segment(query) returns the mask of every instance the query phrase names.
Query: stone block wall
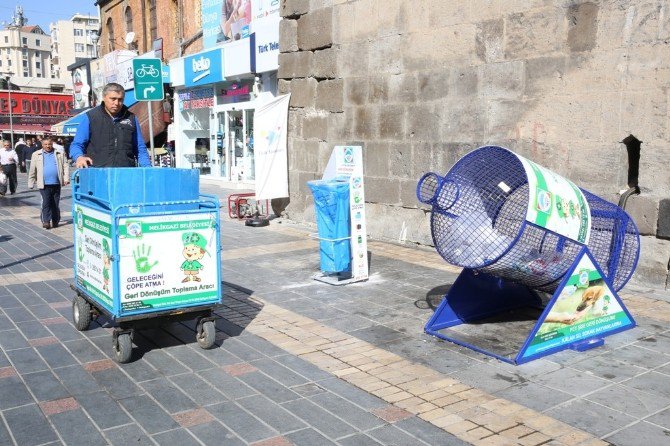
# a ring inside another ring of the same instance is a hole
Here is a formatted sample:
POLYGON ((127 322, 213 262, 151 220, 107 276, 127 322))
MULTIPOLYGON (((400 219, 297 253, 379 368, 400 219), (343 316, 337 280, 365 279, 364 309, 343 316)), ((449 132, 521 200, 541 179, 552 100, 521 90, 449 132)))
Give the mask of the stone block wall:
POLYGON ((279 91, 291 92, 289 144, 291 202, 285 211, 291 219, 314 222, 312 199, 304 182, 320 176, 334 145, 357 143, 364 145, 366 193, 369 209, 369 233, 374 238, 431 244, 427 213, 417 203, 414 192, 418 178, 427 171, 445 173, 460 156, 486 143, 505 146, 568 178, 588 190, 616 202, 617 192, 627 188, 627 152, 622 140, 631 134, 642 140, 639 182, 643 195, 630 197, 627 209, 634 217, 644 237, 638 277, 658 285, 666 283, 670 258, 670 177, 668 170, 670 58, 670 3, 661 0, 633 1, 627 0, 555 1, 532 2, 500 0, 472 0, 465 2, 422 0, 282 0, 279 91))

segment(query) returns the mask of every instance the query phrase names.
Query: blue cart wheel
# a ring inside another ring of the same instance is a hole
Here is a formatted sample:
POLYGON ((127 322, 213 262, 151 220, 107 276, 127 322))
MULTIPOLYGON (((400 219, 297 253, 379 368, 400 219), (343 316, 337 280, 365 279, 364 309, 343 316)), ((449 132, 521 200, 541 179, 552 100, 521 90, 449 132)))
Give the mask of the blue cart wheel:
POLYGON ((215 337, 215 325, 213 321, 207 321, 199 325, 203 328, 196 335, 196 339, 200 347, 204 349, 209 349, 214 345, 215 337))
POLYGON ((90 324, 91 320, 91 305, 83 298, 77 294, 74 299, 72 304, 73 314, 73 320, 75 327, 78 331, 83 331, 87 330, 90 324))
POLYGON ((119 363, 127 363, 130 359, 132 352, 132 341, 130 333, 120 333, 114 340, 113 345, 114 359, 119 363))

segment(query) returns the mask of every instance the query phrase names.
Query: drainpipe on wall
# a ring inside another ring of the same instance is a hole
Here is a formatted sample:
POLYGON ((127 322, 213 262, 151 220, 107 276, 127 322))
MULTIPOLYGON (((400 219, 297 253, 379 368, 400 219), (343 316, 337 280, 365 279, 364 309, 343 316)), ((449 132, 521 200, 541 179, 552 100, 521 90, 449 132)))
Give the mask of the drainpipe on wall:
POLYGON ((190 45, 198 39, 202 37, 203 33, 201 29, 200 31, 195 34, 184 41, 181 42, 179 48, 179 53, 178 57, 182 57, 183 53, 184 50, 190 45))

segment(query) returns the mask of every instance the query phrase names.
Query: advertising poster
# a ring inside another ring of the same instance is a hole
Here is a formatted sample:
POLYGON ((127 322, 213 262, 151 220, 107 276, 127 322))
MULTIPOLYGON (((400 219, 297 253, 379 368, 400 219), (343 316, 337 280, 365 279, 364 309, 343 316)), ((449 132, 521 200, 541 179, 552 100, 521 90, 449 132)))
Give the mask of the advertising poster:
POLYGON ((218 300, 219 280, 219 272, 217 266, 217 248, 216 213, 194 213, 186 214, 123 218, 119 219, 119 278, 121 311, 125 313, 143 310, 169 308, 202 304, 218 300))
POLYGON ((76 278, 78 285, 99 302, 111 311, 113 307, 114 283, 112 279, 112 258, 111 219, 109 215, 84 206, 80 205, 76 207, 73 219, 76 228, 75 232, 76 278))
POLYGON ((201 8, 203 35, 203 46, 205 49, 214 47, 221 43, 228 41, 237 40, 248 37, 250 32, 249 28, 252 20, 252 0, 203 0, 201 8))
POLYGON ((254 116, 254 127, 253 131, 255 159, 255 192, 257 200, 288 197, 288 166, 287 143, 288 110, 290 94, 278 97, 257 109, 254 116))
POLYGON ((565 285, 559 296, 547 314, 524 354, 524 358, 557 347, 562 346, 604 334, 608 332, 633 325, 633 322, 623 308, 615 295, 601 276, 588 256, 584 255, 565 285))
POLYGON ((86 66, 81 66, 72 71, 74 98, 74 109, 81 109, 88 108, 90 105, 89 97, 90 87, 88 84, 88 71, 86 66))
POLYGON ((583 193, 575 184, 551 171, 532 162, 520 156, 516 155, 522 163, 528 179, 529 189, 529 200, 526 220, 539 226, 550 230, 583 244, 587 244, 589 239, 591 227, 589 205, 583 193))

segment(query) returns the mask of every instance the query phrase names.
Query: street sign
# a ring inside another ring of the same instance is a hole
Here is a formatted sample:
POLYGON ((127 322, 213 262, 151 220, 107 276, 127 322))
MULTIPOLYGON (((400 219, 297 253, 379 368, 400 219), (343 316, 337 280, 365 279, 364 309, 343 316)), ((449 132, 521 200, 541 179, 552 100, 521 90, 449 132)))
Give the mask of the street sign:
POLYGON ((138 101, 150 101, 163 100, 164 96, 161 62, 159 58, 134 58, 133 62, 134 84, 135 96, 138 101))

